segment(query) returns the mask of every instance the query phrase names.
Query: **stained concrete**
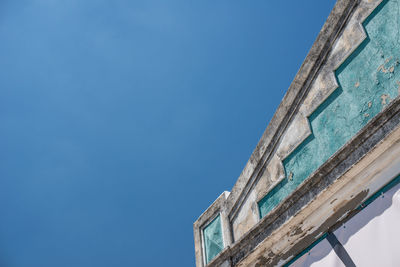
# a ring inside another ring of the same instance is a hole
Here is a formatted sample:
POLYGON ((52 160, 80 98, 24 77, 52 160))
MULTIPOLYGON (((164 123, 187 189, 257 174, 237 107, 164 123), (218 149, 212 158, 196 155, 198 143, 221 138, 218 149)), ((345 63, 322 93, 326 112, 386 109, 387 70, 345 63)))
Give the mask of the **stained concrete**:
POLYGON ((259 203, 262 217, 274 208, 314 171, 363 127, 366 123, 386 106, 390 101, 398 95, 397 82, 400 78, 399 66, 400 62, 400 54, 398 36, 400 28, 399 13, 400 3, 396 1, 384 1, 368 18, 363 24, 368 36, 363 42, 345 61, 335 72, 339 86, 308 118, 312 133, 283 161, 285 172, 291 179, 287 177, 266 196, 259 203))
MULTIPOLYGON (((361 24, 376 8, 381 1, 380 0, 364 1, 359 3, 356 1, 351 1, 352 9, 343 20, 346 24, 341 27, 336 34, 337 39, 332 43, 331 50, 327 52, 325 61, 321 62, 319 69, 315 75, 307 78, 310 79, 308 87, 302 87, 304 93, 302 100, 293 112, 293 116, 279 140, 275 144, 275 150, 270 154, 270 159, 265 161, 264 165, 257 176, 251 177, 242 192, 242 198, 237 201, 230 212, 230 217, 235 239, 239 238, 258 222, 258 220, 245 221, 240 218, 247 218, 243 214, 249 214, 251 211, 246 208, 252 206, 246 202, 254 202, 254 186, 259 191, 270 192, 268 197, 256 199, 257 202, 262 201, 259 212, 262 217, 271 210, 288 195, 314 170, 322 163, 321 161, 311 162, 311 168, 298 168, 295 170, 288 170, 287 175, 294 175, 292 180, 286 179, 285 168, 283 161, 296 149, 314 137, 309 121, 309 117, 314 113, 316 113, 318 108, 329 102, 329 97, 335 98, 335 93, 340 92, 340 88, 335 76, 335 70, 339 68, 343 63, 360 45, 367 37, 363 27, 361 24), (299 169, 306 175, 301 175, 295 174, 299 169), (261 177, 268 182, 259 183, 260 176, 261 177)), ((332 12, 335 13, 335 8, 344 4, 339 1, 332 12)), ((325 159, 331 155, 334 151, 330 151, 325 157, 325 159)), ((231 194, 227 204, 235 196, 231 194)), ((328 17, 327 24, 331 21, 328 17)), ((312 156, 314 151, 310 151, 312 156)))
MULTIPOLYGON (((220 215, 223 229, 224 248, 219 255, 209 262, 207 266, 258 266, 281 265, 320 234, 317 225, 293 227, 302 223, 300 216, 302 210, 307 210, 321 201, 320 196, 328 188, 336 186, 345 180, 342 176, 355 164, 396 128, 400 121, 400 100, 394 98, 399 94, 400 88, 398 65, 399 53, 397 49, 399 25, 391 29, 391 18, 398 17, 398 2, 394 0, 379 5, 382 0, 339 0, 335 6, 269 125, 230 194, 226 192, 217 199, 199 218, 194 224, 196 255, 196 266, 205 266, 205 257, 203 247, 202 232, 215 216, 220 215), (258 209, 257 205, 268 194, 272 202, 266 205, 266 209, 258 209), (297 249, 290 249, 296 244, 297 240, 302 240, 302 245, 296 245, 297 249), (288 234, 285 238, 283 229, 288 229, 288 234), (379 23, 384 25, 385 29, 380 28, 379 23), (384 31, 385 37, 378 35, 384 31)), ((339 195, 329 200, 330 205, 338 207, 321 231, 350 210, 358 198, 352 202, 344 201, 339 195), (345 211, 339 207, 348 203, 354 203, 348 205, 345 211)))
MULTIPOLYGON (((375 191, 387 182, 380 180, 378 176, 366 168, 374 163, 374 158, 365 162, 361 161, 375 150, 379 150, 376 155, 379 156, 380 150, 390 150, 394 143, 400 143, 400 98, 396 98, 386 110, 380 113, 372 120, 349 142, 329 159, 287 198, 275 209, 240 239, 229 248, 229 254, 221 255, 220 261, 224 259, 230 259, 232 266, 254 266, 263 257, 269 260, 267 266, 281 265, 288 261, 317 239, 325 232, 336 223, 338 219, 351 213, 367 196, 375 191), (362 181, 367 174, 355 175, 353 170, 367 170, 371 179, 377 178, 377 181, 371 182, 365 190, 359 181, 354 181, 352 187, 346 186, 346 183, 356 177, 362 181), (392 139, 387 145, 382 143, 390 134, 392 139), (312 216, 308 215, 307 210, 312 210, 318 215, 312 216), (334 185, 339 195, 331 195, 334 185), (347 193, 348 200, 344 201, 343 193, 347 193), (313 223, 307 223, 307 218, 313 218, 313 223), (319 206, 326 205, 331 205, 332 209, 319 206), (321 194, 330 195, 328 198, 322 198, 321 194), (277 249, 285 251, 277 254, 277 249), (327 218, 322 221, 321 216, 325 216, 327 218), (301 230, 295 228, 300 225, 301 230), (335 201, 335 197, 341 199, 335 201), (273 247, 278 244, 278 248, 273 247)), ((392 158, 382 160, 388 164, 395 158, 400 160, 400 150, 388 153, 392 158)), ((392 177, 400 172, 400 164, 393 171, 392 177)), ((217 264, 211 264, 208 266, 220 266, 217 264)))

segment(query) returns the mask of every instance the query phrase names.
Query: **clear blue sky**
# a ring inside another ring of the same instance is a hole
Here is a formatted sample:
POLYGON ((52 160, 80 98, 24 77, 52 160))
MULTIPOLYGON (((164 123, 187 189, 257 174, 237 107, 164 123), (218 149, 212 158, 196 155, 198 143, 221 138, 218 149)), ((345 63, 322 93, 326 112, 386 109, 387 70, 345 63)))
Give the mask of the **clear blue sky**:
POLYGON ((173 266, 194 266, 193 222, 225 190, 230 191, 310 48, 334 4, 334 0, 280 1, 256 0, 205 0, 201 1, 181 0, 0 0, 0 266, 8 267, 173 266))

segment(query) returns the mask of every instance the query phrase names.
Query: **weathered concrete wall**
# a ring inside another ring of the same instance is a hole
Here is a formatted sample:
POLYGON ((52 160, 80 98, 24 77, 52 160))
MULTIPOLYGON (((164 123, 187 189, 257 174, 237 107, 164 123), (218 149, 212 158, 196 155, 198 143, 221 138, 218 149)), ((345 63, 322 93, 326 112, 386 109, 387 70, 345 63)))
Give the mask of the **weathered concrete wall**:
MULTIPOLYGON (((253 212, 246 207, 252 207, 246 202, 260 202, 260 214, 262 218, 286 197, 307 177, 315 170, 369 120, 373 117, 373 112, 367 117, 361 114, 361 122, 354 126, 354 130, 349 132, 344 127, 341 136, 336 134, 337 128, 346 126, 346 121, 349 111, 353 111, 353 117, 360 115, 358 107, 353 103, 349 104, 352 98, 358 101, 358 96, 363 94, 364 98, 374 97, 367 94, 374 88, 356 86, 356 82, 351 81, 338 84, 335 73, 342 73, 349 65, 360 52, 365 50, 365 44, 380 46, 369 40, 362 24, 370 25, 366 19, 377 7, 382 2, 378 0, 363 0, 359 5, 349 19, 346 25, 335 42, 325 62, 311 84, 309 91, 298 110, 294 118, 287 127, 271 159, 267 164, 261 180, 256 182, 253 190, 268 192, 267 197, 254 199, 255 193, 250 192, 234 217, 232 221, 235 240, 239 238, 258 222, 253 220, 246 221, 241 219, 248 217, 243 215, 253 212), (331 106, 332 102, 339 103, 343 110, 336 110, 331 106), (342 99, 346 99, 347 103, 340 104, 342 99), (342 96, 340 101, 336 100, 340 94, 342 96), (327 122, 331 128, 335 128, 333 132, 328 127, 327 122), (352 87, 360 90, 351 90, 352 87), (344 140, 342 135, 347 135, 344 140), (343 88, 347 88, 344 94, 343 88)), ((365 70, 365 75, 372 75, 371 70, 365 70)), ((375 70, 377 70, 381 60, 379 55, 379 60, 375 70)), ((378 105, 374 105, 373 110, 377 109, 378 105)), ((353 125, 351 119, 348 124, 353 125)))
POLYGON ((281 203, 238 241, 227 248, 226 253, 222 253, 208 266, 219 266, 223 261, 230 260, 232 266, 254 267, 283 265, 310 245, 325 233, 355 214, 360 204, 400 173, 400 98, 398 97, 373 119, 342 148, 324 163, 318 171, 314 173, 297 188, 290 197, 281 203))
POLYGON ((213 203, 196 221, 193 226, 194 232, 196 266, 204 266, 218 253, 232 243, 232 236, 231 225, 228 219, 227 212, 226 200, 230 193, 225 190, 213 203), (217 221, 214 219, 218 218, 217 221))
POLYGON ((387 105, 391 99, 395 98, 398 94, 400 82, 400 75, 399 66, 400 62, 399 35, 400 25, 399 16, 400 3, 394 0, 390 0, 382 3, 368 18, 363 24, 368 36, 363 42, 346 60, 335 72, 339 86, 309 117, 310 125, 312 134, 283 161, 286 176, 281 183, 277 186, 259 203, 262 217, 264 216, 286 197, 315 170, 341 147, 373 117, 387 105))
MULTIPOLYGON (((219 212, 226 228, 224 234, 228 241, 220 255, 209 264, 213 266, 235 264, 235 258, 227 261, 225 256, 231 253, 229 246, 234 243, 237 248, 241 242, 246 244, 249 233, 260 227, 260 219, 269 214, 303 184, 308 177, 316 176, 321 166, 334 156, 336 152, 349 143, 360 130, 378 114, 382 113, 391 101, 400 94, 400 2, 396 0, 339 0, 292 84, 257 147, 230 194, 213 204, 194 224, 196 242, 202 242, 199 237, 212 216, 219 212)), ((199 259, 201 245, 196 243, 196 264, 201 267, 204 263, 199 259)), ((234 255, 238 260, 241 255, 234 255)), ((242 251, 243 255, 248 252, 242 251)))
POLYGON ((378 145, 380 146, 375 146, 368 154, 355 164, 336 181, 323 191, 306 206, 300 210, 297 214, 289 219, 289 223, 282 224, 278 231, 273 232, 246 257, 242 257, 242 261, 234 261, 233 266, 254 267, 269 266, 280 266, 286 263, 299 253, 310 245, 329 230, 335 229, 335 225, 339 225, 358 212, 357 207, 386 184, 394 179, 400 172, 400 129, 397 123, 397 128, 378 145))

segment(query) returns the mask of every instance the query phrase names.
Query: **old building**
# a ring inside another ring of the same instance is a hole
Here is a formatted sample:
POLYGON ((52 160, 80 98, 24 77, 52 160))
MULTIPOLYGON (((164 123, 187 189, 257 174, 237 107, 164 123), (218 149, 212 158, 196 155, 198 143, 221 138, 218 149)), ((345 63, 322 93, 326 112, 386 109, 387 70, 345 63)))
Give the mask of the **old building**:
POLYGON ((208 266, 400 266, 400 256, 396 242, 400 235, 400 119, 400 0, 339 0, 336 4, 272 119, 231 192, 224 192, 194 223, 196 266, 208 266))

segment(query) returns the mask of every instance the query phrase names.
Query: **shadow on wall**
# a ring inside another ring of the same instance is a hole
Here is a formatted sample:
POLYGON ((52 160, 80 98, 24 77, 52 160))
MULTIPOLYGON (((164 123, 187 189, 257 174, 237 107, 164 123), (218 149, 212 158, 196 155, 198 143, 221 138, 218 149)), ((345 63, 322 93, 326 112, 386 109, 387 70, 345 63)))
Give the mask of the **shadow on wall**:
MULTIPOLYGON (((397 176, 394 180, 380 190, 361 205, 357 209, 359 212, 334 232, 334 234, 340 241, 344 245, 355 235, 369 223, 383 214, 394 204, 394 198, 400 194, 400 176, 397 176)), ((333 251, 332 245, 330 245, 326 238, 326 234, 325 234, 304 251, 295 257, 296 258, 284 266, 298 267, 307 266, 311 266, 311 264, 320 263, 333 251)), ((339 267, 344 263, 338 262, 339 267)))

